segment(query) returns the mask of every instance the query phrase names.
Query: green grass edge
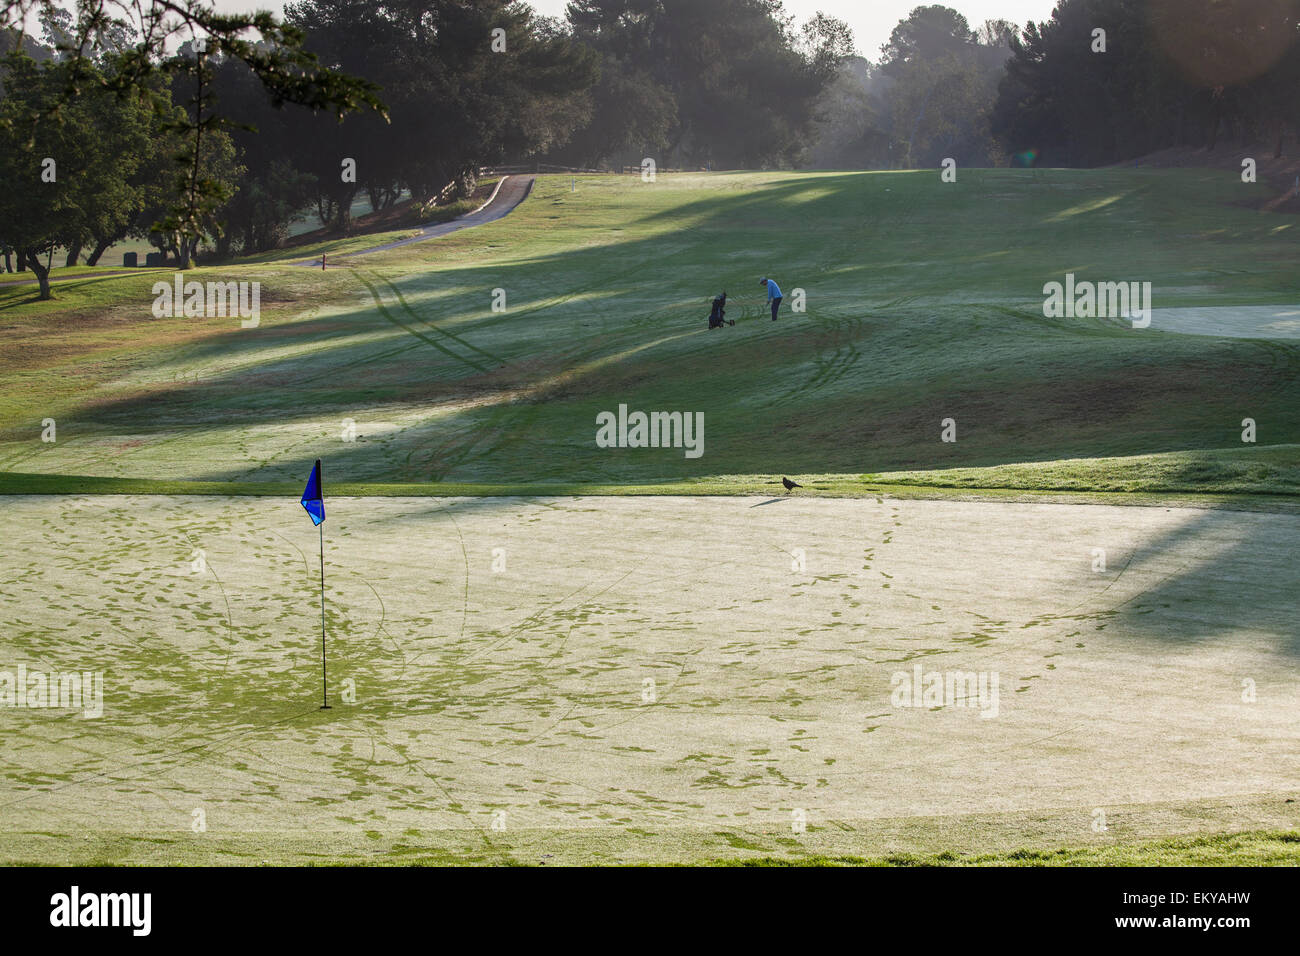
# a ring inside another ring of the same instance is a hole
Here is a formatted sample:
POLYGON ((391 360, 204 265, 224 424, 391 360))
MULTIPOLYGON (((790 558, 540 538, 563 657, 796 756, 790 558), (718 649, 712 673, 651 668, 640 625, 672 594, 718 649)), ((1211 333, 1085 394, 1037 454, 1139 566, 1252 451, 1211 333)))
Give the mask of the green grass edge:
MULTIPOLYGON (((804 478, 805 486, 788 497, 941 499, 1088 504, 1115 504, 1239 509, 1300 513, 1300 494, 1269 491, 1202 491, 1191 488, 1167 488, 1137 491, 1104 489, 1059 489, 963 486, 870 480, 875 476, 829 476, 817 479, 804 478)), ((588 496, 784 496, 779 476, 746 475, 639 484, 582 483, 375 483, 353 482, 327 483, 326 496, 334 498, 379 497, 565 497, 588 496)), ((306 482, 254 482, 171 480, 9 472, 0 472, 0 496, 137 495, 260 497, 297 498, 306 482)))
POLYGON ((1109 867, 1184 866, 1300 866, 1300 831, 1255 830, 1236 833, 1170 838, 1153 841, 1084 848, 1020 849, 1008 852, 971 854, 948 851, 925 855, 895 854, 879 857, 861 857, 846 855, 795 857, 758 856, 747 858, 728 858, 704 861, 704 865, 754 867, 833 866, 919 867, 999 866, 1014 867, 1037 866, 1105 866, 1109 867))

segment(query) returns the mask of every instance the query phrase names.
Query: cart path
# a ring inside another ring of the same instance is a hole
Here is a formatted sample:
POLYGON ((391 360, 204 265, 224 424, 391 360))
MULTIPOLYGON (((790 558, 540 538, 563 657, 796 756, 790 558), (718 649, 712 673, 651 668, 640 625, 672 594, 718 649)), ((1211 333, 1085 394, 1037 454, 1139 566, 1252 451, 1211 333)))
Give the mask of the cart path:
MULTIPOLYGON (((330 256, 333 260, 365 255, 435 238, 504 218, 528 196, 536 178, 534 174, 505 176, 501 179, 491 198, 482 206, 470 213, 451 221, 423 226, 417 235, 352 252, 330 256)), ((85 279, 95 279, 144 274, 158 270, 123 269, 109 272, 89 273, 49 278, 51 283, 85 279)), ((35 278, 0 281, 0 287, 38 284, 35 278)), ((320 256, 311 259, 296 261, 292 264, 303 266, 320 266, 320 256)))
MULTIPOLYGON (((378 245, 357 251, 330 256, 331 260, 341 259, 370 254, 436 238, 503 218, 516 208, 530 193, 536 177, 532 174, 522 175, 509 175, 502 178, 488 201, 472 212, 448 222, 434 223, 421 227, 419 233, 414 236, 378 245)), ((322 259, 318 256, 311 259, 296 261, 294 265, 307 266, 319 266, 322 259)))

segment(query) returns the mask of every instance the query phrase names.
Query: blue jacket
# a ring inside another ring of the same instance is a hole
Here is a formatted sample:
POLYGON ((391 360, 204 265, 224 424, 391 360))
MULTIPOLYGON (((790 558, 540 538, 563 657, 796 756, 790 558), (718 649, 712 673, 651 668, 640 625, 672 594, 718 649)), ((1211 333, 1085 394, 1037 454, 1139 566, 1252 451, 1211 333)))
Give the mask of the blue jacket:
POLYGON ((782 293, 775 280, 767 279, 768 300, 782 298, 782 293))

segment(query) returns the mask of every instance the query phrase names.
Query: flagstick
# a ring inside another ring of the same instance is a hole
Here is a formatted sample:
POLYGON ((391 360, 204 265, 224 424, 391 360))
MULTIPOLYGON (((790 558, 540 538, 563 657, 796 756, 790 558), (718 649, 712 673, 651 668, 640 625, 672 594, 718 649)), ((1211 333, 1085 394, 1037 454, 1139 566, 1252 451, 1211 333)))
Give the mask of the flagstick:
POLYGON ((328 703, 326 657, 325 634, 325 608, 323 554, 323 521, 318 527, 320 534, 320 554, 321 588, 322 641, 322 680, 323 702, 321 709, 331 709, 328 703))

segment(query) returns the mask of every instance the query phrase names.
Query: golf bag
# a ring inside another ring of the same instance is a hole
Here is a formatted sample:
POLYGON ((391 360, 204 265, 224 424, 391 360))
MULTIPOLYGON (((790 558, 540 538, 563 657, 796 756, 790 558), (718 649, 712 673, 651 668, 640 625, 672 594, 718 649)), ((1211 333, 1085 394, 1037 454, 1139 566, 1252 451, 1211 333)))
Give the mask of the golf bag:
POLYGON ((711 312, 709 318, 709 329, 722 327, 728 324, 734 326, 734 320, 729 321, 725 319, 726 292, 724 291, 722 295, 713 299, 711 312))

